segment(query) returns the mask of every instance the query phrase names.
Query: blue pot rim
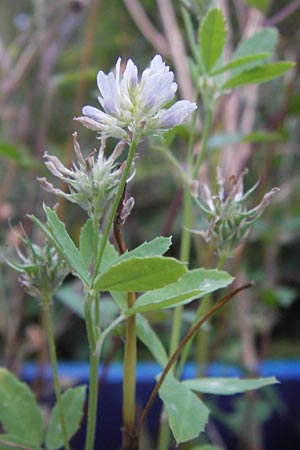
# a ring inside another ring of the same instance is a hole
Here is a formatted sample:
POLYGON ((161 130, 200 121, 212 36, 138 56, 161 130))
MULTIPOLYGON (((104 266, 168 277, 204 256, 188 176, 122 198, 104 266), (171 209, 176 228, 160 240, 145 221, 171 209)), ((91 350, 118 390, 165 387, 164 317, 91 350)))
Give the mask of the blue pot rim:
MULTIPOLYGON (((280 381, 295 379, 300 379, 300 360, 290 359, 286 360, 280 359, 263 361, 259 366, 257 371, 258 375, 263 377, 274 376, 280 381)), ((58 368, 60 376, 64 378, 81 379, 88 379, 89 366, 87 362, 60 362, 58 368)), ((213 363, 208 365, 207 370, 207 376, 218 377, 239 377, 246 376, 246 372, 236 366, 220 363, 213 363)), ((137 364, 137 382, 152 381, 162 370, 160 366, 154 363, 145 362, 137 364)), ((120 382, 122 379, 122 363, 113 363, 107 368, 106 381, 111 382, 120 382)), ((25 364, 22 369, 22 378, 26 380, 36 376, 38 369, 36 364, 30 362, 25 364)), ((191 378, 196 376, 196 368, 194 364, 188 363, 184 369, 183 378, 191 378)), ((43 376, 51 378, 51 367, 48 365, 43 368, 43 376)), ((99 376, 102 372, 103 366, 99 365, 99 376)))

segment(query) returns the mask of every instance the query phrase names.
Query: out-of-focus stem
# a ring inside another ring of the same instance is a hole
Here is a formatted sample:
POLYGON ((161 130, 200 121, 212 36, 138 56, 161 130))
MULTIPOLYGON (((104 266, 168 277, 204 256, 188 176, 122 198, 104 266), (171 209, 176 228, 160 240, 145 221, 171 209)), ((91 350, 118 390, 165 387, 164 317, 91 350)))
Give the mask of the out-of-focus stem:
POLYGON ((63 409, 59 379, 58 372, 56 351, 52 319, 51 312, 51 297, 47 293, 47 298, 44 298, 43 303, 45 318, 46 323, 50 357, 52 369, 52 373, 55 393, 58 410, 61 429, 64 445, 65 450, 70 450, 70 448, 67 436, 67 432, 64 414, 63 409))

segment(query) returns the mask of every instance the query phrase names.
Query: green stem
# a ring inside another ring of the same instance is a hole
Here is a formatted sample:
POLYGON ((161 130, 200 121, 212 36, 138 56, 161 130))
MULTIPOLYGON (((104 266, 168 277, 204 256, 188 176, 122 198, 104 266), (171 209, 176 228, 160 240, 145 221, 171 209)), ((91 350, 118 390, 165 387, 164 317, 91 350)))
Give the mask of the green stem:
POLYGON ((212 307, 210 311, 192 326, 184 337, 179 344, 175 352, 171 355, 160 376, 152 392, 144 409, 141 414, 137 427, 137 433, 139 434, 147 416, 159 391, 160 388, 166 377, 175 363, 178 357, 187 343, 195 334, 204 323, 216 312, 223 306, 232 298, 240 292, 245 289, 252 287, 253 283, 250 283, 245 285, 241 286, 230 292, 223 297, 212 307))
POLYGON ((88 414, 87 429, 85 445, 85 450, 91 450, 94 448, 94 444, 96 425, 97 411, 98 389, 98 368, 99 360, 97 355, 91 352, 90 355, 90 362, 89 383, 88 406, 88 414))
POLYGON ((53 379, 56 401, 58 409, 62 435, 63 439, 64 445, 65 450, 70 450, 70 448, 67 436, 67 432, 64 414, 63 410, 62 399, 59 381, 55 343, 53 325, 51 311, 51 295, 45 295, 44 308, 44 312, 46 321, 48 342, 49 344, 49 350, 52 368, 53 379))
MULTIPOLYGON (((93 249, 94 265, 96 262, 99 250, 99 234, 100 232, 99 227, 98 200, 96 197, 96 203, 98 203, 94 205, 93 224, 93 249)), ((99 298, 95 298, 94 305, 95 320, 94 321, 96 327, 99 327, 100 321, 100 315, 99 298)))
MULTIPOLYGON (((188 181, 183 184, 184 195, 183 202, 183 226, 181 238, 180 256, 180 260, 188 262, 189 261, 190 251, 191 235, 189 229, 191 228, 192 206, 192 198, 190 192, 190 187, 189 183, 191 177, 194 157, 193 152, 194 141, 197 113, 196 110, 193 114, 187 156, 187 176, 183 178, 188 181)), ((179 306, 174 309, 171 335, 169 353, 171 355, 175 352, 180 340, 183 306, 179 306)), ((158 442, 158 450, 167 450, 170 438, 170 430, 166 413, 164 409, 163 409, 158 442)), ((172 373, 175 373, 175 364, 171 369, 172 373)))
MULTIPOLYGON (((197 355, 198 355, 197 362, 198 366, 201 371, 201 365, 206 361, 207 357, 207 345, 208 347, 207 331, 200 329, 197 336, 198 336, 197 355)), ((202 298, 200 303, 195 317, 194 322, 195 323, 210 310, 211 306, 211 294, 207 294, 202 298)), ((181 376, 183 369, 189 355, 190 351, 194 338, 192 338, 187 344, 184 349, 181 355, 179 365, 178 363, 177 376, 179 377, 181 376)), ((224 256, 219 259, 217 267, 217 271, 222 269, 227 258, 224 256)))
POLYGON ((109 234, 114 219, 123 193, 126 182, 129 176, 130 170, 134 156, 137 145, 137 141, 133 138, 130 145, 126 163, 118 189, 117 193, 115 198, 107 221, 104 230, 100 248, 95 264, 93 282, 99 271, 100 266, 109 234))
POLYGON ((205 154, 206 154, 207 146, 208 141, 211 130, 212 125, 213 113, 213 101, 212 104, 208 106, 205 123, 203 131, 200 150, 197 157, 193 172, 193 179, 198 178, 198 173, 201 166, 204 160, 205 154))
POLYGON ((87 296, 84 307, 86 325, 90 351, 89 381, 88 408, 88 413, 87 428, 85 444, 85 450, 91 450, 94 448, 94 444, 96 424, 97 411, 98 389, 98 372, 99 356, 96 352, 96 340, 94 326, 91 314, 91 304, 94 299, 89 295, 87 296))
MULTIPOLYGON (((182 261, 189 262, 191 235, 190 231, 191 225, 192 198, 191 196, 189 183, 184 183, 183 190, 184 188, 183 207, 183 227, 181 236, 180 259, 182 261)), ((173 320, 170 344, 170 355, 174 352, 178 345, 180 338, 181 322, 183 307, 180 306, 174 309, 173 320)), ((190 179, 193 165, 193 151, 195 128, 197 115, 194 111, 191 126, 191 131, 188 148, 187 157, 187 179, 190 179)))
MULTIPOLYGON (((207 144, 212 124, 213 109, 212 107, 208 109, 204 127, 200 151, 194 165, 194 155, 193 151, 196 121, 198 113, 194 112, 192 120, 190 137, 189 142, 187 158, 187 175, 186 179, 190 181, 197 179, 199 170, 205 156, 207 144)), ((190 230, 192 221, 192 196, 191 196, 189 183, 184 183, 183 216, 183 225, 181 238, 180 259, 182 261, 188 262, 190 258, 191 234, 190 230)), ((174 354, 174 353, 178 347, 180 340, 183 306, 178 306, 173 313, 173 319, 170 344, 170 355, 174 354)), ((163 418, 160 427, 159 442, 158 446, 159 450, 167 450, 170 432, 167 419, 163 418)), ((176 369, 175 364, 171 369, 172 373, 174 373, 176 369)))
MULTIPOLYGON (((132 440, 136 441, 135 432, 135 401, 136 379, 136 360, 137 356, 136 349, 136 317, 133 315, 127 319, 125 341, 123 377, 123 443, 122 450, 132 449, 132 440)), ((135 293, 128 293, 128 307, 134 306, 135 298, 135 293)))

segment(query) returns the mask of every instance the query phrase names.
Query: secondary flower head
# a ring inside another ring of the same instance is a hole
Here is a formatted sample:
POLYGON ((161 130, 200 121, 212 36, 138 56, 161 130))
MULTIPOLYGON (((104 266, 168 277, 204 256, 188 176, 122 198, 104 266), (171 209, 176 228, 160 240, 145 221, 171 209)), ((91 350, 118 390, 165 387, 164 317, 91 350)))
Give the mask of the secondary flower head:
POLYGON ((170 107, 166 107, 174 98, 178 86, 174 81, 174 74, 163 61, 160 55, 156 55, 152 60, 149 68, 145 69, 139 79, 137 66, 129 58, 123 74, 121 76, 121 58, 117 60, 115 71, 106 75, 103 71, 99 71, 97 78, 97 83, 100 94, 98 99, 103 111, 92 106, 84 106, 82 111, 85 116, 74 118, 86 127, 99 132, 102 139, 109 136, 125 140, 132 133, 140 139, 144 136, 151 133, 161 133, 181 124, 187 120, 192 111, 196 109, 196 104, 184 100, 178 101, 170 107))
POLYGON ((270 192, 266 193, 260 203, 251 209, 248 209, 244 202, 255 189, 258 183, 244 193, 243 180, 247 170, 241 173, 238 177, 234 175, 230 176, 228 180, 224 179, 219 168, 218 170, 217 182, 218 184, 218 194, 213 195, 207 185, 201 185, 201 202, 197 199, 196 185, 192 185, 192 193, 198 205, 204 214, 208 227, 205 231, 196 231, 196 233, 201 235, 207 241, 214 241, 218 252, 227 256, 230 256, 235 248, 239 245, 241 241, 247 237, 253 224, 258 220, 270 202, 272 198, 280 189, 274 187, 270 192))
POLYGON ((74 149, 77 157, 77 161, 71 169, 65 167, 57 157, 45 153, 46 165, 52 174, 68 185, 69 192, 56 188, 44 178, 37 178, 44 189, 55 194, 63 197, 71 202, 79 205, 82 209, 86 210, 90 217, 96 215, 99 220, 101 220, 114 198, 122 175, 123 165, 116 162, 123 150, 125 145, 125 141, 120 141, 111 155, 106 159, 104 152, 106 142, 103 139, 99 151, 94 150, 87 158, 83 158, 77 138, 77 133, 73 133, 74 145, 74 149))
POLYGON ((7 264, 20 273, 18 280, 22 288, 29 294, 43 302, 47 300, 48 294, 52 294, 61 284, 66 276, 70 271, 65 262, 60 256, 54 247, 48 241, 42 246, 32 243, 24 231, 24 235, 18 237, 21 244, 24 249, 24 253, 16 246, 16 251, 20 261, 13 260, 5 257, 7 264))

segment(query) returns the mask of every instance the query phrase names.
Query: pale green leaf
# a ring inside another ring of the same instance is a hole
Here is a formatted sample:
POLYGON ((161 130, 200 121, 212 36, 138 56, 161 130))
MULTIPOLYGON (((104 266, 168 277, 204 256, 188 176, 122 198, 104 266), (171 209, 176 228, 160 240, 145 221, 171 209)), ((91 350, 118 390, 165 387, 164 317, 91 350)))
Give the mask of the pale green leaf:
MULTIPOLYGON (((104 271, 105 270, 113 264, 118 261, 119 256, 114 246, 108 241, 106 243, 104 252, 100 267, 100 271, 104 271)), ((102 236, 102 235, 101 235, 100 240, 101 242, 102 236)))
POLYGON ((199 44, 202 56, 203 62, 208 72, 214 66, 221 55, 225 44, 226 34, 226 25, 225 20, 222 13, 220 9, 216 8, 211 8, 202 23, 199 32, 199 44))
POLYGON ((255 8, 263 12, 264 14, 267 10, 269 5, 269 0, 246 0, 246 3, 250 6, 255 8))
POLYGON ((99 274, 95 279, 94 288, 100 291, 113 291, 142 292, 159 288, 176 281, 179 278, 186 272, 186 266, 182 263, 173 258, 157 256, 155 257, 147 257, 143 258, 133 257, 129 259, 113 265, 104 272, 99 274))
MULTIPOLYGON (((82 416, 85 399, 86 386, 80 386, 78 387, 67 389, 62 396, 62 403, 66 428, 67 436, 68 440, 75 434, 79 427, 82 416)), ((63 447, 63 439, 59 414, 59 412, 56 403, 52 411, 46 434, 45 443, 48 450, 54 450, 63 447)))
POLYGON ((131 258, 133 256, 137 257, 141 257, 160 256, 167 252, 171 245, 171 237, 157 237, 149 242, 145 242, 137 247, 133 250, 127 252, 120 256, 119 261, 131 258))
POLYGON ((27 440, 22 437, 17 437, 13 435, 9 434, 0 434, 0 450, 21 450, 25 448, 27 449, 25 450, 41 450, 41 447, 39 446, 34 445, 30 442, 26 441, 27 440))
POLYGON ((79 249, 80 255, 86 267, 88 268, 91 263, 91 262, 93 255, 94 238, 93 227, 93 223, 91 218, 90 217, 82 227, 80 232, 79 243, 79 249))
MULTIPOLYGON (((80 255, 84 262, 86 267, 88 268, 91 262, 94 252, 94 233, 92 219, 88 219, 84 226, 82 227, 80 235, 79 246, 80 255)), ((104 270, 108 267, 119 258, 119 256, 114 246, 108 241, 106 244, 104 252, 101 263, 100 270, 104 270)), ((99 234, 99 241, 98 245, 100 246, 102 241, 102 236, 103 235, 99 234)))
POLYGON ((46 226, 39 221, 35 216, 29 216, 32 221, 38 226, 48 239, 51 242, 73 271, 78 274, 82 281, 87 284, 89 283, 89 274, 86 266, 78 250, 73 241, 67 232, 64 223, 59 220, 55 211, 44 205, 44 210, 46 214, 47 220, 46 226))
POLYGON ((267 142, 275 142, 286 141, 288 136, 283 132, 273 132, 261 131, 257 131, 252 133, 247 134, 237 133, 219 133, 214 135, 209 138, 208 144, 208 148, 212 149, 217 148, 223 147, 236 144, 240 142, 262 143, 267 142))
POLYGON ((55 294, 55 298, 56 298, 69 308, 76 314, 80 317, 83 318, 85 317, 84 312, 84 297, 77 292, 76 291, 73 286, 68 286, 70 285, 66 284, 58 290, 55 294))
POLYGON ((157 362, 163 367, 168 363, 168 357, 166 351, 163 345, 158 336, 148 322, 142 315, 139 314, 136 316, 137 334, 138 337, 148 349, 151 353, 157 362))
POLYGON ((272 63, 250 69, 240 73, 239 75, 229 78, 223 86, 224 89, 232 88, 250 84, 253 84, 266 82, 276 78, 282 75, 291 69, 295 65, 291 62, 279 62, 277 63, 272 63))
POLYGON ((270 377, 254 379, 240 379, 236 377, 234 378, 212 378, 205 378, 185 380, 183 383, 190 389, 197 392, 209 394, 220 395, 231 395, 245 392, 251 390, 257 389, 274 384, 279 382, 274 377, 270 377))
POLYGON ((153 310, 167 308, 185 304, 190 302, 195 299, 203 296, 218 289, 223 288, 232 283, 233 279, 227 272, 215 270, 200 269, 196 269, 187 272, 178 280, 174 283, 159 289, 145 293, 138 298, 134 306, 127 311, 127 314, 147 312, 153 310))
POLYGON ((177 444, 188 441, 197 437, 203 431, 208 420, 209 412, 208 408, 205 405, 189 388, 170 375, 168 375, 159 390, 159 395, 163 402, 167 411, 168 415, 169 424, 177 444))
POLYGON ((36 165, 36 161, 29 155, 29 153, 26 148, 22 147, 18 143, 18 147, 8 142, 6 142, 0 141, 0 156, 3 157, 7 158, 14 161, 14 162, 18 164, 22 167, 28 168, 33 167, 36 165))
POLYGON ((259 131, 255 131, 257 132, 250 133, 243 136, 242 141, 243 142, 257 143, 286 141, 287 140, 287 136, 282 132, 273 132, 259 131))
POLYGON ((219 447, 214 446, 216 445, 207 444, 206 445, 202 445, 198 446, 192 448, 191 450, 221 450, 221 448, 219 447))
MULTIPOLYGON (((265 52, 271 54, 275 50, 278 40, 278 32, 276 28, 269 27, 265 27, 250 37, 240 42, 233 54, 232 61, 238 60, 245 57, 258 54, 265 52)), ((243 71, 247 69, 248 70, 256 66, 257 66, 257 61, 249 61, 246 65, 239 67, 234 68, 231 73, 232 77, 243 71)))
POLYGON ((16 438, 29 443, 34 447, 40 447, 43 439, 44 426, 42 416, 33 394, 25 383, 19 381, 16 376, 4 368, 0 368, 0 421, 6 433, 10 434, 16 438))
POLYGON ((259 53, 251 55, 247 55, 245 56, 231 61, 225 65, 211 72, 211 75, 214 76, 216 75, 235 68, 242 66, 244 66, 250 62, 256 62, 260 64, 261 64, 261 60, 268 58, 271 54, 267 52, 262 52, 264 53, 259 53))

